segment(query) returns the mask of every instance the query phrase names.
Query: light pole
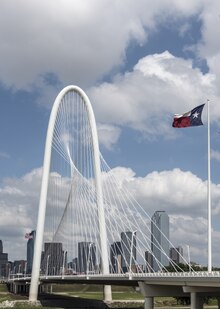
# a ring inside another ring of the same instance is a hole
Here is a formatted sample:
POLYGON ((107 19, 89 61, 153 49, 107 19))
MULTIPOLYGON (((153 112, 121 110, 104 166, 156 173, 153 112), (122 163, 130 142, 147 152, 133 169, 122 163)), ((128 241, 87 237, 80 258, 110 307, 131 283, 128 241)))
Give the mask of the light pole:
POLYGON ((74 268, 73 268, 75 275, 76 273, 76 263, 74 261, 73 264, 74 268))
POLYGON ((132 232, 131 245, 130 256, 129 271, 129 279, 131 279, 131 272, 132 274, 131 270, 132 256, 133 256, 132 252, 133 254, 133 242, 134 236, 137 231, 138 230, 136 230, 132 232))
POLYGON ((49 261, 50 255, 48 255, 47 258, 46 271, 46 280, 48 277, 48 273, 49 261))
POLYGON ((192 269, 191 270, 191 265, 190 252, 190 246, 189 245, 185 245, 187 246, 188 257, 189 271, 190 273, 192 269))
POLYGON ((87 275, 88 277, 89 269, 89 265, 90 253, 90 249, 92 245, 92 243, 90 243, 89 246, 87 258, 87 275))
POLYGON ((8 279, 10 279, 11 271, 11 264, 9 263, 7 263, 8 267, 8 279))
POLYGON ((63 254, 63 259, 62 272, 62 279, 64 277, 64 273, 65 261, 67 251, 64 251, 63 254))
POLYGON ((116 273, 122 273, 122 269, 119 262, 119 255, 115 256, 113 256, 115 260, 115 264, 113 265, 117 266, 116 272, 117 271, 116 273))
POLYGON ((25 263, 24 274, 25 278, 26 277, 27 269, 27 260, 25 263))

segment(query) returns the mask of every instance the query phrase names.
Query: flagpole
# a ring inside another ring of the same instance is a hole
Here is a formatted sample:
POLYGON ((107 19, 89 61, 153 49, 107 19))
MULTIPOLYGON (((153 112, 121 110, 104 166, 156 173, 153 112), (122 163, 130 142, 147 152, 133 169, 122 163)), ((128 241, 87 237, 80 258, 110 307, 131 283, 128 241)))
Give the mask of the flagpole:
POLYGON ((210 101, 208 99, 207 102, 207 109, 208 127, 208 179, 207 190, 208 208, 208 272, 211 272, 212 270, 212 247, 211 228, 211 179, 210 160, 210 110, 209 106, 210 101))

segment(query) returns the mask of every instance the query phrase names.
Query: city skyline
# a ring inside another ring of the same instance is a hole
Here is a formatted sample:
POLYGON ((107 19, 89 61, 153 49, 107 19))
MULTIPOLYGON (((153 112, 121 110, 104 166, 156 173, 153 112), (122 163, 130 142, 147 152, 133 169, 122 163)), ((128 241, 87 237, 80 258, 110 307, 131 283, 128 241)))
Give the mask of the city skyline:
MULTIPOLYGON (((108 249, 109 269, 109 273, 151 272, 160 270, 167 266, 180 263, 186 264, 186 260, 183 259, 183 247, 174 248, 169 241, 169 219, 167 214, 163 211, 156 211, 152 217, 151 226, 151 252, 147 251, 142 254, 146 257, 141 261, 140 251, 138 249, 140 240, 137 236, 138 231, 122 231, 120 241, 117 240, 110 245, 108 249), (164 252, 168 255, 164 258, 164 252)), ((76 257, 67 250, 62 242, 52 241, 50 242, 46 241, 41 255, 41 273, 48 275, 58 275, 63 273, 68 274, 76 273, 80 274, 97 273, 101 272, 101 261, 100 257, 97 253, 96 248, 100 244, 89 241, 81 241, 77 243, 78 250, 76 257)), ((3 253, 3 243, 0 239, 0 260, 1 272, 0 276, 4 277, 17 274, 24 274, 31 275, 32 269, 36 231, 32 230, 31 232, 26 234, 24 238, 28 239, 26 249, 27 255, 27 260, 22 260, 8 261, 8 253, 3 253)), ((147 249, 143 247, 142 250, 147 249)))
POLYGON ((76 84, 86 92, 91 101, 97 122, 101 153, 123 186, 128 186, 137 201, 152 215, 156 209, 163 209, 170 215, 171 237, 175 247, 181 245, 185 250, 189 245, 192 259, 205 265, 207 261, 207 109, 205 105, 202 117, 204 125, 197 128, 175 129, 171 127, 174 113, 181 114, 211 99, 211 151, 213 266, 220 265, 220 231, 219 216, 220 212, 219 167, 220 156, 219 143, 219 122, 220 114, 219 73, 220 44, 218 38, 220 3, 216 0, 207 3, 201 0, 194 0, 185 3, 170 0, 153 3, 147 0, 129 1, 125 5, 103 0, 85 4, 78 0, 74 2, 67 0, 63 6, 59 0, 42 3, 34 1, 28 4, 25 0, 13 4, 7 0, 1 0, 0 5, 0 41, 2 48, 0 52, 1 61, 0 70, 0 209, 0 236, 10 260, 26 259, 24 235, 36 227, 46 131, 51 107, 58 92, 64 87, 70 84, 76 84), (57 7, 61 8, 57 15, 57 7))

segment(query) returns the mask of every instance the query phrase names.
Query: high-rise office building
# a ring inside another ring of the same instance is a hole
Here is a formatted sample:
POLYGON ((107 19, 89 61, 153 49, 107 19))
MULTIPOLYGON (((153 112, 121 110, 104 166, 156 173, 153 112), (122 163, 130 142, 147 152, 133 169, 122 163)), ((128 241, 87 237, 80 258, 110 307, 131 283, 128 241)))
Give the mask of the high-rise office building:
POLYGON ((180 246, 176 248, 170 248, 170 257, 173 262, 177 264, 183 263, 183 248, 180 246))
POLYGON ((7 253, 3 253, 3 243, 1 239, 0 241, 0 278, 2 277, 6 277, 7 275, 7 267, 8 259, 8 255, 7 253))
POLYGON ((169 218, 166 212, 164 211, 156 211, 152 217, 151 222, 151 249, 153 256, 153 267, 154 271, 157 271, 164 267, 169 265, 169 218))
POLYGON ((122 242, 118 241, 112 244, 110 248, 110 263, 111 261, 110 272, 113 273, 121 273, 122 271, 122 264, 121 266, 122 260, 122 252, 121 243, 122 242))
POLYGON ((153 270, 153 256, 151 252, 149 251, 145 251, 145 258, 146 266, 145 268, 146 272, 152 272, 153 270))
POLYGON ((3 244, 1 239, 0 242, 0 253, 3 253, 3 244))
POLYGON ((44 243, 44 251, 42 255, 42 257, 41 268, 44 273, 50 275, 57 275, 61 274, 63 270, 62 268, 64 264, 64 262, 66 258, 67 252, 63 251, 62 243, 58 242, 46 242, 48 243, 44 243))
POLYGON ((26 272, 27 274, 31 274, 32 270, 33 261, 34 251, 34 247, 36 232, 34 229, 33 231, 25 236, 28 239, 27 244, 27 257, 26 272))
POLYGON ((25 269, 26 261, 24 260, 15 260, 12 264, 13 268, 12 272, 15 274, 23 274, 25 273, 25 269))
POLYGON ((73 257, 72 264, 72 268, 74 273, 77 273, 78 271, 78 259, 76 256, 74 259, 73 257))
POLYGON ((78 245, 78 271, 81 273, 85 273, 93 271, 93 273, 96 269, 96 247, 94 243, 90 242, 79 242, 78 245))
POLYGON ((136 232, 126 231, 128 232, 122 232, 121 235, 121 240, 122 260, 122 268, 123 272, 127 272, 130 271, 130 267, 132 272, 135 272, 136 266, 136 232))

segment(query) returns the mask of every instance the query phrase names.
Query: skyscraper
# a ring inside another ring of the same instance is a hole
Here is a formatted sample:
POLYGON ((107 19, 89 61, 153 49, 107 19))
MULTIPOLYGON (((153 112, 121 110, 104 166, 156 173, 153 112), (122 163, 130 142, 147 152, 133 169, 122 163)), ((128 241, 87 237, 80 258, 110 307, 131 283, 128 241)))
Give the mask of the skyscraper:
POLYGON ((130 271, 130 267, 133 272, 135 272, 135 268, 136 254, 136 232, 126 231, 128 232, 122 232, 121 235, 121 240, 122 260, 122 268, 123 272, 127 272, 130 271))
POLYGON ((153 256, 151 252, 147 251, 145 251, 145 256, 146 268, 145 266, 146 272, 152 272, 153 268, 152 270, 153 264, 153 256))
POLYGON ((63 251, 62 243, 58 242, 48 242, 44 244, 44 251, 42 255, 41 269, 42 269, 45 274, 52 275, 58 275, 62 273, 63 262, 65 261, 67 253, 63 251))
POLYGON ((0 242, 0 277, 5 277, 7 274, 6 268, 8 261, 8 255, 7 253, 3 253, 3 244, 1 239, 0 242))
POLYGON ((183 263, 183 248, 180 246, 176 248, 170 248, 170 257, 173 262, 177 264, 182 263, 183 263))
POLYGON ((95 271, 96 269, 96 247, 94 243, 90 242, 81 242, 79 243, 78 244, 78 271, 81 273, 86 273, 90 271, 95 271))
POLYGON ((3 244, 1 239, 0 242, 0 253, 3 253, 3 244))
POLYGON ((121 243, 122 242, 118 241, 112 244, 110 248, 110 260, 111 264, 110 271, 113 273, 121 273, 122 265, 121 266, 122 260, 122 250, 121 243))
POLYGON ((26 270, 27 274, 31 274, 32 270, 33 259, 34 253, 34 247, 36 232, 34 229, 33 231, 30 232, 32 233, 26 234, 25 238, 26 237, 28 239, 27 244, 27 261, 26 270))
POLYGON ((169 264, 169 218, 166 212, 164 211, 156 211, 152 217, 151 222, 151 249, 153 256, 153 267, 154 271, 158 271, 161 267, 170 265, 169 264))

